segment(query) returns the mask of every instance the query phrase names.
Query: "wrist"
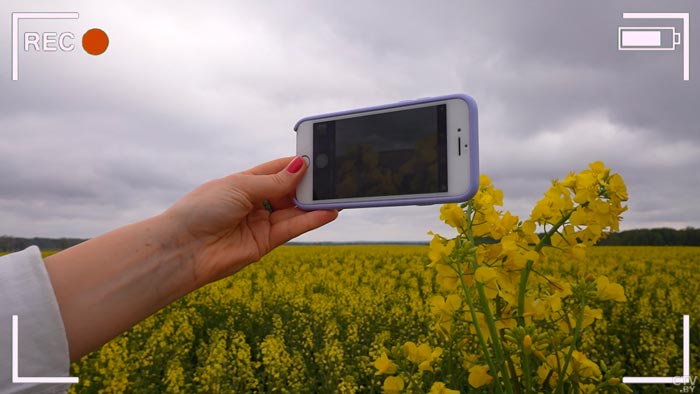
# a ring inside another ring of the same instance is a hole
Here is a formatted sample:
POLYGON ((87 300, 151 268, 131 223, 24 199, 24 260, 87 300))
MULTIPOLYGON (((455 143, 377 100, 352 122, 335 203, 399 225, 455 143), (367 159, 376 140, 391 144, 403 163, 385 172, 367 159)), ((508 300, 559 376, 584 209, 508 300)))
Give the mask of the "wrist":
POLYGON ((149 219, 123 227, 60 252, 45 259, 46 266, 54 289, 66 330, 72 359, 76 360, 175 300, 201 286, 202 282, 196 274, 195 262, 199 247, 169 215, 159 215, 149 219))
POLYGON ((172 294, 168 296, 168 303, 209 283, 208 278, 204 277, 197 268, 197 262, 204 248, 202 241, 194 237, 180 219, 169 211, 152 218, 155 231, 158 235, 158 244, 162 250, 160 263, 164 268, 162 273, 166 275, 162 280, 175 279, 172 283, 172 294))

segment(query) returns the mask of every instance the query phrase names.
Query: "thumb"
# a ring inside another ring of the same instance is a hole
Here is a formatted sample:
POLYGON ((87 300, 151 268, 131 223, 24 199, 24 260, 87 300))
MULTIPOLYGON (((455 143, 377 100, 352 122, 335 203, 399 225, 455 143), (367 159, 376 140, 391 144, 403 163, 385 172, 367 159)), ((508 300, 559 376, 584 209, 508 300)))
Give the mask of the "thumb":
POLYGON ((306 170, 307 165, 305 160, 300 156, 296 156, 286 167, 277 173, 258 175, 245 175, 241 181, 239 189, 248 196, 251 202, 256 202, 288 195, 294 192, 295 188, 301 180, 306 170))

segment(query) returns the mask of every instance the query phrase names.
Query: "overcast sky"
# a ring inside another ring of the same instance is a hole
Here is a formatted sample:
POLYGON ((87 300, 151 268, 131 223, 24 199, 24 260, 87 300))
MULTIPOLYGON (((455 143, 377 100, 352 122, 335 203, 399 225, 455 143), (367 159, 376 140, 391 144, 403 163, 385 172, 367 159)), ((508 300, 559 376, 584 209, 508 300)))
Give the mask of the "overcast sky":
MULTIPOLYGON (((552 180, 585 168, 590 161, 602 160, 626 180, 631 200, 621 228, 700 226, 700 4, 695 1, 531 1, 527 2, 455 1, 317 1, 261 2, 249 1, 138 1, 102 2, 2 1, 0 9, 0 236, 92 237, 116 227, 160 213, 181 196, 202 182, 295 152, 294 123, 303 116, 436 95, 464 92, 473 96, 479 104, 480 167, 505 194, 505 209, 525 218, 552 180), (682 32, 681 20, 623 21, 622 12, 690 12, 690 81, 682 81, 682 47, 672 51, 617 51, 617 26, 671 26, 682 32), (11 81, 11 13, 25 11, 79 11, 79 20, 20 22, 20 46, 25 32, 68 31, 77 35, 75 51, 43 53, 19 51, 19 81, 11 81), (103 29, 110 37, 109 49, 99 57, 86 54, 80 46, 80 36, 93 26, 103 29)), ((427 230, 450 231, 438 221, 439 206, 344 210, 336 222, 297 239, 303 241, 428 240, 427 230)))

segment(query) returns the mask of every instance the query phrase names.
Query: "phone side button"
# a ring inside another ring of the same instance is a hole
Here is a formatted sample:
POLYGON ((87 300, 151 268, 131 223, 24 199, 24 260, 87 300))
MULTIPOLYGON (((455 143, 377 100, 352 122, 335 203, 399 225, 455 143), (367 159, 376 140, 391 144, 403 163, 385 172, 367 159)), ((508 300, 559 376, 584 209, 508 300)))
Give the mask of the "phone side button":
POLYGON ((310 158, 306 155, 302 155, 302 158, 305 162, 307 167, 310 166, 310 158))

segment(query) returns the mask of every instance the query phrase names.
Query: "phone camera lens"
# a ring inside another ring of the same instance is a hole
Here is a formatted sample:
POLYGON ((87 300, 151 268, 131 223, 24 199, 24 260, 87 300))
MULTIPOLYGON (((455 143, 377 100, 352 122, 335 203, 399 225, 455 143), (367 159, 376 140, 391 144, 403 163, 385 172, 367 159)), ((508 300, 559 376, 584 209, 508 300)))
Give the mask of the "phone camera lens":
POLYGON ((325 168, 328 164, 328 157, 326 154, 322 153, 316 156, 315 160, 315 164, 317 168, 321 169, 325 168))

